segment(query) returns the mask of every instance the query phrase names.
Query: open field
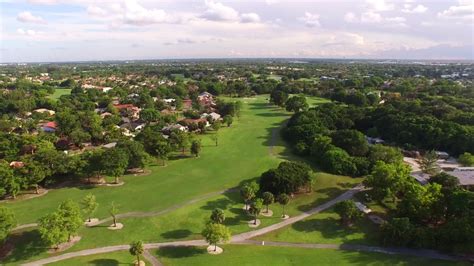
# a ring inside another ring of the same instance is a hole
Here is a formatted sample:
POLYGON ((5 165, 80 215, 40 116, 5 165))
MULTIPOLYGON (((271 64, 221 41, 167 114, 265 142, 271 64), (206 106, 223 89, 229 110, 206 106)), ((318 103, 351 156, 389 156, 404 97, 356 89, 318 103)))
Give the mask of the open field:
POLYGON ((445 261, 430 260, 404 256, 388 256, 384 254, 349 251, 322 249, 310 249, 283 247, 255 246, 223 245, 224 253, 218 256, 208 255, 204 248, 187 247, 179 248, 163 248, 151 254, 157 254, 158 259, 166 265, 191 265, 195 266, 204 265, 208 266, 215 265, 267 265, 269 266, 288 265, 375 265, 469 265, 461 263, 452 263, 445 261))
POLYGON ((69 95, 71 93, 71 89, 55 89, 55 92, 48 97, 52 99, 54 100, 58 100, 62 95, 69 95))

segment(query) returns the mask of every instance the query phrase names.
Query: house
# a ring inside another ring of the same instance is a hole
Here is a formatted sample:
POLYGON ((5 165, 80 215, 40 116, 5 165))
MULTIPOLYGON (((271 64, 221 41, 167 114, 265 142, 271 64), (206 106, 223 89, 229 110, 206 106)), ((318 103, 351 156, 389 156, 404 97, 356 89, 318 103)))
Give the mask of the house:
POLYGON ((124 115, 128 116, 135 120, 139 118, 140 108, 135 106, 132 104, 114 104, 113 106, 118 109, 121 114, 124 115))
POLYGON ((462 186, 467 187, 474 187, 474 167, 459 167, 451 171, 447 171, 446 173, 457 178, 459 180, 459 184, 462 186))
POLYGON ((13 161, 12 162, 11 161, 9 165, 11 168, 15 168, 16 169, 24 167, 24 163, 20 161, 13 161))
POLYGON ((178 122, 182 123, 180 124, 188 125, 195 124, 197 127, 199 124, 200 123, 205 123, 206 127, 209 127, 210 125, 206 118, 202 118, 196 119, 186 118, 188 119, 184 119, 178 122))
POLYGON ((221 115, 217 113, 213 112, 209 113, 210 114, 206 113, 203 113, 201 116, 201 118, 207 119, 207 117, 211 117, 212 119, 212 121, 216 121, 220 119, 221 119, 221 115))
POLYGON ((438 155, 438 159, 443 159, 445 160, 449 158, 449 154, 447 152, 437 151, 436 152, 437 157, 438 155))
POLYGON ((162 128, 162 132, 165 134, 171 134, 171 132, 176 131, 186 132, 188 131, 188 127, 178 124, 173 124, 166 126, 162 128))
POLYGON ((50 116, 51 116, 55 115, 55 111, 44 108, 41 108, 33 110, 33 112, 45 114, 45 113, 49 115, 50 116))
POLYGON ((103 148, 109 149, 114 148, 117 144, 117 142, 113 142, 106 144, 102 145, 103 148))
POLYGON ((183 106, 183 110, 191 110, 192 108, 192 100, 188 99, 186 99, 182 101, 183 105, 181 106, 183 106))
POLYGON ((161 100, 165 103, 170 104, 175 102, 177 100, 173 98, 168 98, 166 99, 161 100))
POLYGON ((383 139, 379 138, 374 138, 366 136, 366 139, 368 143, 372 145, 377 144, 382 144, 386 142, 383 139))
POLYGON ((41 126, 41 130, 45 132, 52 133, 56 131, 57 129, 57 123, 53 121, 45 123, 41 126))
POLYGON ((198 95, 198 101, 202 107, 203 106, 208 107, 215 106, 214 98, 213 95, 207 92, 204 92, 198 95))
POLYGON ((366 214, 370 213, 371 211, 372 213, 372 210, 360 202, 355 202, 355 206, 362 212, 366 214))
POLYGON ((431 176, 427 174, 420 171, 415 171, 410 174, 416 181, 422 185, 424 185, 428 184, 430 177, 431 176))

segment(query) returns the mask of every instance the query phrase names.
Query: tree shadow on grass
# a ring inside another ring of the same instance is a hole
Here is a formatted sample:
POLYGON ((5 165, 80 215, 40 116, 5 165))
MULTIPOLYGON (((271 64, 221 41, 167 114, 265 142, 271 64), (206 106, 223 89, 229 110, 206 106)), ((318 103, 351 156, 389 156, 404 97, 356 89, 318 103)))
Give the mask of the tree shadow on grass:
POLYGON ((14 248, 11 254, 6 258, 2 261, 12 263, 19 261, 24 261, 47 251, 48 247, 42 242, 38 230, 32 230, 30 231, 26 231, 14 233, 9 236, 8 242, 13 244, 14 248))
POLYGON ((186 247, 163 247, 156 251, 156 255, 159 257, 174 258, 180 258, 189 257, 206 254, 207 253, 205 249, 197 247, 188 246, 186 247))
POLYGON ((88 261, 88 265, 105 266, 126 265, 133 265, 130 263, 122 263, 114 259, 95 259, 97 260, 88 261))
POLYGON ((206 205, 199 207, 202 209, 207 210, 211 210, 211 211, 217 208, 219 208, 225 210, 235 202, 230 199, 226 198, 220 198, 212 201, 208 201, 206 204, 206 205))
POLYGON ((318 195, 317 199, 310 203, 298 206, 297 209, 300 211, 307 211, 317 206, 326 202, 332 198, 333 198, 343 193, 345 190, 335 187, 331 187, 329 188, 319 189, 314 191, 313 193, 323 194, 319 196, 318 195))
POLYGON ((193 233, 189 230, 185 229, 177 229, 179 230, 174 230, 166 232, 161 234, 162 237, 166 239, 182 239, 187 237, 191 235, 193 233))

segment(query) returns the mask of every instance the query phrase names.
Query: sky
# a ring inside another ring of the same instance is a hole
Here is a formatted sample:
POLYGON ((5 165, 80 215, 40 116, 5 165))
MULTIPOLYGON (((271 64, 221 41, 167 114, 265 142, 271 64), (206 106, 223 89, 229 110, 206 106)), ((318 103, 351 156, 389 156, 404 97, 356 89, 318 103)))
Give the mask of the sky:
POLYGON ((58 0, 0 0, 0 62, 34 62, 81 61, 201 58, 346 58, 374 59, 379 58, 402 59, 449 59, 474 60, 474 0, 317 0, 309 1, 259 0, 228 1, 222 0, 58 0))

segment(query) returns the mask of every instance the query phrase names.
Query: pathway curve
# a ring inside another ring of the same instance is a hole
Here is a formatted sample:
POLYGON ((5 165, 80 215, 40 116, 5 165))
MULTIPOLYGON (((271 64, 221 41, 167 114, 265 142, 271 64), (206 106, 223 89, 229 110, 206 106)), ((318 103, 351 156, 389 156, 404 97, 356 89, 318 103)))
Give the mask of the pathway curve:
POLYGON ((163 266, 163 265, 156 257, 151 254, 150 254, 149 250, 145 250, 143 254, 146 260, 148 260, 152 266, 163 266))
MULTIPOLYGON (((123 213, 116 215, 117 219, 122 218, 145 217, 150 217, 159 216, 173 211, 186 206, 193 204, 202 200, 208 199, 213 197, 219 195, 235 191, 237 191, 237 188, 230 188, 232 189, 227 189, 209 193, 205 194, 193 199, 179 204, 173 205, 165 209, 160 210, 156 211, 146 212, 131 212, 123 213)), ((29 228, 33 228, 39 225, 36 223, 31 223, 29 224, 24 224, 16 227, 11 231, 17 231, 29 228)), ((102 224, 108 222, 112 222, 112 217, 107 218, 103 219, 89 225, 91 227, 102 224)))

